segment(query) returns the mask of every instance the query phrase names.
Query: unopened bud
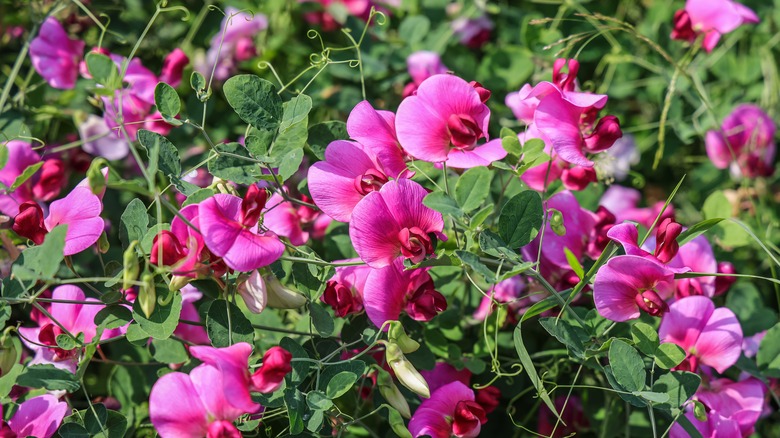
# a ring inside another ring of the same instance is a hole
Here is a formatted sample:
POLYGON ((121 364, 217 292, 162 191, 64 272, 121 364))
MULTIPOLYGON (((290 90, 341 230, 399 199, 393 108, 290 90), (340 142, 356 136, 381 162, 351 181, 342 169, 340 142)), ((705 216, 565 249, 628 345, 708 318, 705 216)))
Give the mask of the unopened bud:
POLYGON ((552 230, 556 235, 562 236, 566 234, 566 230, 562 213, 558 210, 554 209, 548 209, 549 216, 548 220, 552 230))
POLYGON ((138 240, 133 240, 123 254, 123 290, 132 287, 132 283, 136 280, 140 272, 140 268, 135 248, 138 244, 138 240))
POLYGON ((391 342, 386 345, 386 359, 388 363, 393 370, 400 383, 417 394, 425 398, 430 398, 430 391, 426 381, 423 377, 405 357, 401 349, 396 343, 391 342))
POLYGON ((404 354, 408 354, 417 350, 421 346, 418 342, 410 338, 406 333, 400 321, 393 321, 389 324, 388 335, 388 339, 398 345, 404 354))
POLYGON ((707 421, 707 411, 705 405, 698 401, 694 400, 693 402, 694 406, 693 413, 694 411, 694 416, 697 420, 702 421, 707 421))
POLYGON ((193 278, 185 276, 173 275, 170 282, 169 287, 170 291, 177 291, 179 290, 188 284, 193 280, 193 278))
POLYGON ((258 271, 254 270, 249 276, 239 280, 237 291, 242 298, 249 310, 254 313, 261 313, 267 305, 268 299, 268 295, 265 281, 258 271))
POLYGON ((381 394, 390 405, 400 412, 402 416, 408 419, 411 417, 411 412, 407 401, 396 385, 395 385, 391 376, 388 372, 383 369, 378 369, 377 385, 381 394))
POLYGON ((154 276, 150 274, 145 274, 142 279, 142 284, 139 290, 137 301, 146 317, 149 318, 155 309, 156 301, 156 287, 154 281, 154 276))
POLYGON ((5 376, 17 362, 19 358, 19 353, 17 350, 12 338, 9 336, 3 336, 2 342, 0 345, 0 376, 5 376))
POLYGON ((296 309, 306 304, 306 298, 301 294, 285 287, 279 281, 272 273, 263 277, 266 286, 267 300, 267 306, 271 308, 280 309, 296 309))
POLYGON ((105 254, 109 251, 110 247, 110 244, 108 240, 107 235, 105 231, 103 231, 100 236, 97 243, 98 250, 101 254, 105 254))
POLYGON ((106 175, 103 170, 107 166, 108 162, 101 157, 94 159, 86 173, 88 185, 94 195, 101 197, 105 191, 106 185, 106 175))

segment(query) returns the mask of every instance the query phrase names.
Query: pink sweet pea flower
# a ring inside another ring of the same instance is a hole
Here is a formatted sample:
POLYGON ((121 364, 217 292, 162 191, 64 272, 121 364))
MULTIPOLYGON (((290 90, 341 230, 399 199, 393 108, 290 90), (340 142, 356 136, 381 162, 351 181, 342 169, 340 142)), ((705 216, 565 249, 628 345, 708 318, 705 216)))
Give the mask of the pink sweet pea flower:
POLYGON ((425 380, 431 393, 433 393, 441 387, 453 382, 460 382, 468 386, 471 380, 472 374, 466 367, 461 370, 458 370, 453 366, 445 362, 437 362, 435 366, 432 370, 421 370, 419 371, 425 380))
POLYGON ((396 132, 401 146, 411 155, 418 159, 431 162, 446 162, 448 166, 456 168, 467 168, 487 165, 506 156, 500 140, 495 140, 482 145, 477 145, 477 141, 482 138, 488 139, 488 128, 490 111, 484 102, 489 98, 489 92, 476 83, 470 84, 457 76, 442 74, 429 77, 419 87, 416 94, 405 98, 399 106, 396 118, 396 132))
POLYGON ((657 225, 655 243, 651 245, 651 241, 646 242, 645 248, 638 247, 638 231, 635 225, 630 223, 623 223, 611 227, 607 233, 607 237, 622 245, 627 255, 638 256, 643 257, 662 265, 674 273, 682 273, 691 271, 691 268, 684 266, 679 266, 681 263, 670 264, 677 254, 679 250, 679 244, 675 241, 683 230, 682 226, 668 217, 657 225))
POLYGON ((70 39, 61 24, 54 17, 48 17, 41 27, 38 36, 32 40, 29 50, 32 64, 35 69, 47 82, 51 87, 59 89, 73 89, 79 73, 79 64, 84 48, 84 42, 70 39))
POLYGON ((170 52, 166 57, 163 63, 162 69, 159 80, 166 83, 174 88, 178 87, 181 82, 184 67, 189 63, 189 59, 182 49, 177 48, 170 52))
MULTIPOLYGON (((95 304, 78 304, 63 302, 53 302, 48 310, 54 320, 42 315, 38 321, 39 327, 35 328, 20 327, 20 332, 24 337, 35 343, 24 342, 36 354, 30 364, 51 364, 59 368, 75 373, 79 351, 78 349, 66 350, 59 348, 56 339, 57 335, 64 333, 60 327, 60 325, 75 336, 83 332, 85 344, 91 342, 98 332, 94 320, 96 314, 105 307, 100 301, 94 298, 87 298, 80 288, 70 285, 63 285, 54 289, 52 293, 52 299, 68 301, 86 301, 95 304)), ((105 339, 119 333, 115 331, 104 331, 100 339, 105 339)))
POLYGON ((360 258, 373 268, 381 268, 391 264, 400 257, 407 258, 414 263, 418 263, 434 253, 437 239, 446 240, 442 232, 444 224, 441 213, 427 207, 422 202, 427 192, 422 186, 408 179, 401 179, 386 183, 380 190, 369 193, 363 200, 359 202, 353 211, 349 229, 349 235, 360 258))
POLYGON ((232 422, 242 415, 255 413, 262 409, 260 405, 253 402, 249 392, 251 380, 248 370, 248 359, 253 347, 246 343, 241 343, 225 348, 217 348, 201 346, 190 347, 190 352, 204 363, 191 370, 189 375, 177 372, 166 374, 155 383, 150 394, 149 411, 151 421, 162 438, 186 436, 193 437, 241 436, 232 422))
POLYGON ((100 156, 110 161, 122 159, 128 155, 130 146, 117 130, 112 130, 107 123, 105 119, 94 115, 89 115, 85 121, 78 127, 79 135, 84 142, 82 146, 83 150, 93 156, 100 156))
POLYGON ((674 16, 674 28, 671 34, 672 39, 694 42, 699 35, 704 35, 703 44, 704 51, 711 52, 717 44, 722 35, 731 32, 746 23, 756 23, 760 21, 757 15, 752 10, 741 4, 731 0, 687 0, 685 8, 676 12, 674 16))
POLYGON ((285 377, 292 369, 291 364, 292 358, 292 354, 286 350, 278 346, 274 346, 267 350, 263 357, 261 367, 251 376, 252 386, 253 390, 263 393, 270 393, 274 392, 281 387, 285 377))
MULTIPOLYGON (((724 294, 728 291, 733 284, 737 281, 737 277, 728 275, 729 276, 719 276, 715 277, 714 286, 715 289, 714 294, 716 296, 724 294)), ((729 262, 719 262, 717 266, 717 272, 721 274, 735 274, 736 271, 733 265, 729 262)))
POLYGON ((211 39, 211 45, 206 55, 195 61, 195 69, 207 78, 211 77, 212 70, 216 64, 214 72, 214 78, 219 81, 224 81, 237 71, 239 63, 251 59, 257 55, 257 50, 255 44, 255 36, 260 32, 268 27, 268 21, 265 15, 258 13, 253 14, 240 11, 233 7, 226 7, 225 15, 219 28, 221 30, 211 39))
POLYGON ((658 316, 665 313, 669 307, 665 301, 672 295, 674 288, 674 273, 662 265, 649 259, 633 255, 626 255, 612 258, 598 270, 593 288, 593 297, 596 308, 601 316, 610 320, 620 322, 638 318, 641 310, 653 316, 658 316))
POLYGON ((485 14, 477 18, 471 18, 461 17, 452 21, 451 26, 452 30, 458 38, 461 43, 472 49, 477 49, 481 47, 489 40, 491 32, 494 27, 493 23, 485 14))
POLYGON ((410 178, 415 174, 406 167, 407 158, 396 137, 396 116, 392 111, 377 110, 367 101, 362 101, 352 109, 346 123, 349 136, 359 143, 375 157, 377 162, 386 175, 395 179, 404 178, 410 178))
POLYGON ((453 436, 460 438, 473 438, 479 436, 482 424, 487 422, 486 413, 483 407, 475 401, 474 391, 459 381, 455 381, 439 388, 431 394, 430 398, 423 401, 409 421, 409 430, 413 437, 430 436, 434 438, 449 438, 453 436))
MULTIPOLYGON (((735 421, 722 416, 715 411, 708 413, 706 421, 700 421, 696 419, 692 411, 688 411, 684 415, 698 430, 702 437, 709 438, 732 437, 741 437, 739 424, 735 421)), ((675 423, 670 431, 670 438, 688 438, 691 436, 679 423, 675 423)))
POLYGON ((707 154, 712 162, 717 168, 724 169, 729 168, 732 176, 736 178, 743 177, 751 178, 759 176, 771 176, 774 172, 774 162, 776 150, 774 139, 776 127, 771 118, 760 108, 754 105, 745 104, 737 106, 731 114, 724 119, 720 130, 712 130, 707 132, 705 142, 707 154))
MULTIPOLYGON (((11 431, 5 430, 0 431, 1 436, 17 436, 22 437, 32 436, 38 438, 49 438, 55 435, 64 417, 70 410, 66 402, 62 402, 52 395, 48 394, 44 394, 27 400, 20 404, 13 416, 8 422, 7 426, 11 431)), ((0 424, 4 423, 1 416, 0 418, 0 424)))
MULTIPOLYGON (((8 159, 4 167, 0 169, 0 183, 6 187, 10 187, 18 176, 21 175, 26 168, 41 161, 40 156, 34 151, 29 143, 17 140, 13 140, 4 145, 8 152, 8 159)), ((19 211, 19 206, 24 202, 33 200, 33 191, 31 181, 29 180, 10 193, 5 190, 0 195, 0 213, 9 216, 15 216, 19 211)))
POLYGON ((374 269, 368 274, 363 293, 363 300, 367 315, 378 328, 387 321, 398 320, 402 311, 406 311, 412 319, 419 321, 428 321, 447 308, 447 301, 442 294, 436 290, 433 280, 425 268, 421 269, 405 270, 401 260, 397 259, 393 264, 379 269, 374 269))
POLYGON ((205 244, 212 254, 222 258, 227 266, 238 271, 247 272, 268 265, 278 259, 284 251, 284 245, 272 231, 263 232, 258 229, 258 223, 262 209, 265 205, 265 191, 257 189, 257 185, 251 185, 244 199, 228 194, 217 194, 199 203, 199 225, 205 244))
POLYGON ((403 97, 407 97, 416 93, 418 86, 426 79, 434 75, 447 73, 449 70, 442 62, 438 53, 430 51, 418 51, 411 54, 407 57, 407 68, 413 82, 406 85, 403 92, 403 97))
POLYGON ((204 246, 204 238, 197 229, 199 225, 199 207, 196 203, 184 207, 172 221, 170 230, 161 230, 154 238, 149 260, 153 264, 173 267, 173 274, 195 278, 204 246), (190 223, 188 225, 182 217, 190 223), (190 224, 197 228, 192 228, 190 224))
POLYGON ((659 337, 663 343, 669 342, 674 343, 683 348, 687 355, 686 359, 676 368, 688 371, 696 372, 700 364, 710 366, 722 373, 736 362, 740 355, 743 338, 742 330, 736 317, 732 311, 726 308, 716 308, 711 299, 704 296, 691 296, 678 300, 669 307, 669 311, 664 315, 659 328, 659 337))
MULTIPOLYGON (((182 307, 180 319, 188 321, 201 322, 201 318, 195 305, 196 302, 202 298, 202 294, 198 289, 189 284, 182 287, 181 291, 182 299, 182 307)), ((179 337, 195 344, 203 345, 207 345, 211 342, 204 327, 202 326, 187 324, 183 323, 179 323, 175 329, 174 334, 179 337)))
POLYGON ((722 378, 709 381, 708 385, 699 389, 694 397, 708 408, 708 416, 716 413, 721 416, 737 422, 740 428, 741 436, 746 437, 752 435, 756 423, 761 416, 765 405, 766 386, 759 380, 753 377, 736 382, 726 378, 722 378))
POLYGON ((102 201, 87 187, 80 187, 76 186, 66 197, 51 203, 48 216, 43 220, 43 211, 39 205, 31 200, 20 205, 19 214, 15 216, 13 228, 16 233, 30 239, 37 244, 43 243, 46 234, 59 225, 64 224, 68 226, 65 238, 65 245, 62 253, 66 256, 76 254, 95 244, 104 230, 105 224, 100 215, 102 211, 102 201))
MULTIPOLYGON (((554 150, 549 141, 546 141, 544 151, 551 157, 550 161, 541 164, 533 167, 525 171, 521 176, 521 180, 532 189, 538 191, 545 191, 552 182, 560 179, 565 189, 575 191, 583 190, 591 183, 595 183, 598 179, 596 171, 594 167, 585 167, 569 163, 561 158, 554 150)), ((538 130, 535 125, 531 124, 524 133, 519 134, 518 137, 523 145, 529 140, 535 138, 543 139, 543 135, 538 130)))
MULTIPOLYGON (((343 318, 350 314, 355 314, 363 311, 363 295, 367 278, 372 269, 367 266, 339 266, 335 268, 335 273, 327 283, 326 288, 321 298, 323 302, 329 305, 333 308, 336 315, 343 318)), ((342 260, 342 262, 356 261, 358 259, 342 260)))
MULTIPOLYGON (((694 272, 716 273, 718 270, 718 265, 714 255, 713 249, 705 237, 702 235, 693 239, 680 247, 676 256, 667 265, 677 268, 688 268, 694 272)), ((698 277, 696 278, 686 278, 676 280, 676 287, 675 296, 678 298, 694 295, 704 295, 710 297, 714 297, 716 290, 716 279, 721 277, 698 277)))

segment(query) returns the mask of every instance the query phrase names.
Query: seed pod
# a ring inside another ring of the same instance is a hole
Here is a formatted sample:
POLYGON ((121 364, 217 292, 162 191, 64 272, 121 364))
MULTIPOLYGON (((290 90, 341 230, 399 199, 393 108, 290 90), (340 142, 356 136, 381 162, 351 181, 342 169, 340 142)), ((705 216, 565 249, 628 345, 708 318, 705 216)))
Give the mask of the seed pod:
POLYGON ((155 309, 157 296, 156 295, 156 288, 153 275, 149 274, 144 274, 142 278, 142 283, 143 283, 139 289, 139 293, 137 299, 142 310, 148 319, 155 309))
POLYGON ((396 385, 394 383, 391 375, 383 369, 378 370, 377 385, 381 394, 391 406, 398 410, 404 418, 410 418, 411 416, 410 408, 407 401, 396 385))
POLYGON ((401 349, 396 343, 390 342, 386 348, 386 359, 388 363, 393 370, 400 383, 417 394, 425 398, 430 398, 430 391, 426 381, 423 377, 405 357, 401 349))

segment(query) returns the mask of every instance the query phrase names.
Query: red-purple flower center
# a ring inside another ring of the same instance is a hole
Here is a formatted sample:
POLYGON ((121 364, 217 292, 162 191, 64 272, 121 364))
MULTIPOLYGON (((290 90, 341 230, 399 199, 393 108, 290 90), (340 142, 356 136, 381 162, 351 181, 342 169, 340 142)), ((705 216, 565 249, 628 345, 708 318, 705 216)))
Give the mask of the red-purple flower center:
POLYGON ((359 298, 354 295, 348 287, 336 281, 328 281, 327 285, 322 297, 323 302, 329 305, 333 308, 336 315, 342 318, 350 314, 359 312, 362 308, 362 304, 359 298))
POLYGON ((43 243, 45 236, 48 232, 44 225, 43 212, 40 206, 35 201, 27 201, 20 205, 19 212, 15 218, 12 228, 18 235, 30 239, 38 246, 43 243))
POLYGON ((635 301, 639 308, 652 316, 659 316, 668 311, 669 308, 666 302, 653 290, 646 290, 646 291, 639 293, 635 296, 635 301))
POLYGON ((184 247, 179 241, 176 235, 167 230, 163 230, 153 239, 153 246, 150 255, 150 263, 157 265, 171 266, 185 257, 184 247))
POLYGON ((472 435, 481 427, 481 424, 487 421, 485 410, 475 401, 466 400, 462 400, 457 403, 453 417, 452 431, 454 435, 458 437, 472 435))
POLYGON ((242 436, 238 430, 231 422, 224 420, 219 420, 211 423, 208 428, 207 434, 207 438, 241 438, 242 436))
POLYGON ((704 295, 701 283, 698 279, 694 278, 685 278, 677 281, 676 287, 676 291, 675 295, 678 299, 690 296, 695 296, 704 295))
POLYGON ((401 244, 401 251, 403 256, 409 259, 414 263, 418 263, 423 260, 426 256, 434 252, 434 240, 432 240, 432 235, 427 234, 418 227, 404 228, 397 233, 401 244))
POLYGON ((665 218, 661 223, 657 229, 656 236, 656 244, 655 257, 663 263, 667 263, 675 257, 679 249, 679 244, 675 241, 682 231, 682 226, 669 218, 665 218))
POLYGON ((369 169, 364 173, 355 178, 354 183, 356 190, 362 195, 366 195, 374 191, 378 191, 384 184, 388 182, 388 178, 381 172, 375 169, 369 169))
POLYGON ((69 351, 58 347, 56 340, 57 336, 64 333, 60 327, 52 323, 50 323, 45 325, 40 329, 38 337, 39 342, 48 346, 55 354, 58 359, 61 360, 76 356, 78 350, 74 349, 69 351))
POLYGON ((561 90, 568 91, 574 91, 576 83, 576 78, 579 68, 579 62, 574 59, 559 58, 554 62, 553 71, 553 81, 561 90), (562 73, 563 67, 567 67, 568 71, 567 73, 562 73))
POLYGON ((447 304, 446 300, 442 294, 436 290, 432 278, 428 277, 425 282, 421 284, 408 295, 406 307, 406 311, 414 320, 421 321, 429 321, 447 308, 447 304))
POLYGON ((464 114, 453 114, 448 117, 447 125, 450 135, 450 139, 452 144, 455 148, 468 150, 472 148, 476 145, 477 140, 484 135, 475 120, 470 115, 464 114))
POLYGON ((239 222, 244 226, 248 228, 255 226, 258 222, 263 209, 265 207, 268 196, 267 191, 259 188, 254 184, 249 186, 246 194, 242 200, 241 209, 239 216, 239 222))

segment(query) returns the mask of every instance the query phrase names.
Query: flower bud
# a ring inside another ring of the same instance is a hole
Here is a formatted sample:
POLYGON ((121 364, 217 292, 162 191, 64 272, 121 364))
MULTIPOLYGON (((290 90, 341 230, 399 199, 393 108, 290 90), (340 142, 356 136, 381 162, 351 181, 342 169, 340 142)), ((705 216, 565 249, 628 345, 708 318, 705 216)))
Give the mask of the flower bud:
POLYGON ((148 319, 153 312, 156 305, 156 287, 154 281, 154 276, 150 274, 145 274, 142 278, 142 283, 143 283, 139 289, 137 300, 143 312, 148 319))
POLYGON ((411 415, 410 408, 407 401, 396 385, 394 383, 391 375, 383 369, 378 369, 377 383, 380 393, 391 406, 400 412, 402 416, 408 419, 411 415))
POLYGON ((562 213, 558 210, 552 208, 548 210, 549 214, 548 222, 550 225, 552 230, 556 235, 561 236, 566 235, 566 229, 565 227, 562 213))
POLYGON ((283 286, 273 274, 270 274, 263 277, 265 283, 267 296, 267 306, 276 309, 296 309, 306 304, 306 298, 301 294, 283 286))
MULTIPOLYGON (((736 281, 737 277, 732 276, 719 276, 715 277, 715 295, 721 295, 727 292, 730 288, 736 281)), ((725 274, 732 274, 736 273, 734 266, 729 262, 718 262, 718 273, 725 274)))
POLYGON ((89 168, 86 173, 88 185, 93 194, 101 198, 105 192, 108 167, 106 167, 107 161, 103 158, 100 157, 93 160, 89 168))
POLYGON ((123 254, 123 289, 128 289, 132 287, 132 282, 136 280, 139 274, 140 270, 139 264, 135 249, 139 241, 133 240, 123 254))
POLYGON ((267 305, 268 298, 265 281, 264 281, 258 270, 254 270, 245 280, 239 282, 237 289, 238 294, 241 296, 249 310, 254 313, 261 313, 267 305))
POLYGON ((391 342, 386 345, 386 360, 395 373, 400 383, 415 393, 425 398, 430 398, 430 391, 427 383, 423 377, 405 357, 401 349, 396 343, 391 342))
POLYGON ((262 393, 271 393, 280 388, 286 374, 292 371, 291 362, 293 357, 291 353, 277 345, 267 350, 263 357, 261 366, 251 377, 253 389, 262 393))
POLYGON ((388 335, 388 339, 392 342, 396 343, 404 354, 408 354, 414 352, 420 347, 419 343, 408 336, 405 331, 400 321, 393 321, 389 324, 388 335))
POLYGON ((43 216, 43 212, 40 206, 35 201, 28 201, 23 203, 19 207, 19 212, 14 219, 12 228, 18 235, 32 240, 37 246, 44 242, 45 236, 48 232, 44 224, 43 216))
POLYGON ((0 376, 5 376, 18 361, 20 356, 11 336, 3 336, 2 342, 0 344, 0 376))
POLYGON ((173 275, 170 283, 168 288, 172 291, 177 291, 179 290, 188 284, 193 280, 193 278, 185 276, 173 275))
POLYGON ((97 247, 98 251, 102 254, 106 254, 109 250, 110 248, 110 244, 108 240, 107 234, 104 230, 100 236, 97 243, 97 247))

